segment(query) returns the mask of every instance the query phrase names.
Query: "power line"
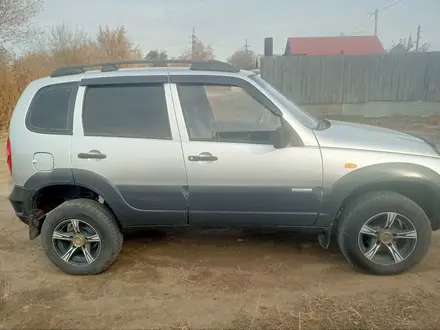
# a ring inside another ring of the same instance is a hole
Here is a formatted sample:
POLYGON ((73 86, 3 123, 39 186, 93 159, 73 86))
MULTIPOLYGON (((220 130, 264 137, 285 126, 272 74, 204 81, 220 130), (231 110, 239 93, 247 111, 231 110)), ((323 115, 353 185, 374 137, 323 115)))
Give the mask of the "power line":
POLYGON ((371 14, 366 18, 368 19, 365 19, 363 23, 351 32, 349 33, 352 34, 359 31, 374 15, 375 14, 371 14))
POLYGON ((379 9, 378 10, 379 12, 390 8, 398 4, 399 3, 400 3, 404 0, 399 0, 395 1, 392 3, 386 6, 379 9))
POLYGON ((394 6, 403 1, 404 0, 397 0, 392 3, 388 5, 378 9, 377 7, 374 13, 370 13, 374 16, 375 20, 374 31, 374 35, 377 36, 378 32, 378 28, 379 12, 389 9, 394 6))

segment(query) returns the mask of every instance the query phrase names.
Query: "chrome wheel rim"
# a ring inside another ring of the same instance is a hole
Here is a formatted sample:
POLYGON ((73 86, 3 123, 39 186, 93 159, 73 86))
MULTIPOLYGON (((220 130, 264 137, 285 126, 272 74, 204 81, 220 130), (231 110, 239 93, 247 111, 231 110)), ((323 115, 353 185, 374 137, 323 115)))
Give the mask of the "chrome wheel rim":
POLYGON ((99 256, 101 252, 101 237, 96 229, 85 221, 77 219, 68 219, 57 225, 52 235, 52 241, 53 247, 60 258, 65 262, 74 265, 87 265, 93 263, 99 256))
POLYGON ((417 231, 410 219, 396 212, 384 212, 374 216, 367 220, 361 228, 358 237, 358 245, 364 257, 373 262, 380 265, 387 266, 400 263, 407 259, 413 252, 417 244, 417 231))

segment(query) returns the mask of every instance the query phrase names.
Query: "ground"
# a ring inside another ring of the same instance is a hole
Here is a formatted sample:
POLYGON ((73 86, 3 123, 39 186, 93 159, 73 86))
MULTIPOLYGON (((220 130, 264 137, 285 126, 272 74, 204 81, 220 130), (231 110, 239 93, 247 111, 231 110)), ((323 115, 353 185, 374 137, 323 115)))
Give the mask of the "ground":
MULTIPOLYGON (((113 328, 136 329, 387 329, 439 329, 440 322, 440 233, 434 233, 430 252, 421 264, 405 274, 391 277, 368 276, 353 270, 344 259, 334 243, 328 251, 320 248, 314 236, 286 233, 264 233, 254 234, 237 231, 190 231, 150 232, 127 237, 119 259, 106 273, 91 277, 75 277, 64 274, 50 263, 42 250, 39 239, 29 241, 27 228, 16 219, 7 200, 11 185, 3 154, 0 176, 0 329, 106 329, 113 328)), ((421 131, 429 136, 438 129, 437 124, 424 122, 398 125, 395 120, 384 120, 373 124, 414 131, 421 131)))

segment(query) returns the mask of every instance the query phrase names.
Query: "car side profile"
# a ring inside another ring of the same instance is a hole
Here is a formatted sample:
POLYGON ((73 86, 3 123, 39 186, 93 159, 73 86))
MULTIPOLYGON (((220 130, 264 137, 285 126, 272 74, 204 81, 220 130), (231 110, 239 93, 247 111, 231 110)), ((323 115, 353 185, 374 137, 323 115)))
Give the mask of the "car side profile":
POLYGON ((313 118, 254 72, 238 70, 229 64, 217 61, 188 61, 189 67, 169 67, 170 61, 156 63, 154 67, 120 68, 126 64, 151 65, 151 60, 90 64, 57 69, 50 77, 33 81, 23 92, 12 114, 7 145, 8 164, 14 183, 9 199, 19 219, 28 225, 31 240, 41 235, 42 245, 49 259, 65 273, 81 275, 97 274, 107 269, 116 260, 121 249, 124 230, 173 226, 260 228, 286 228, 317 231, 322 247, 327 248, 333 236, 347 260, 358 269, 373 274, 388 275, 404 272, 421 262, 429 249, 432 231, 440 229, 440 154, 434 146, 419 137, 378 127, 313 118), (92 72, 85 69, 99 67, 92 72))

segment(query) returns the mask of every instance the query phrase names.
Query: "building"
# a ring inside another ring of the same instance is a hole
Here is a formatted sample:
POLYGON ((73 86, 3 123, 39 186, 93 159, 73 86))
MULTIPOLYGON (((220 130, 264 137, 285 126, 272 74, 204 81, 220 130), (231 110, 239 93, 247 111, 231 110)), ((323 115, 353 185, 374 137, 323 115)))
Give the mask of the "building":
POLYGON ((300 37, 288 38, 284 55, 334 55, 338 54, 353 55, 365 55, 382 54, 386 53, 385 49, 377 36, 340 36, 336 37, 300 37))

